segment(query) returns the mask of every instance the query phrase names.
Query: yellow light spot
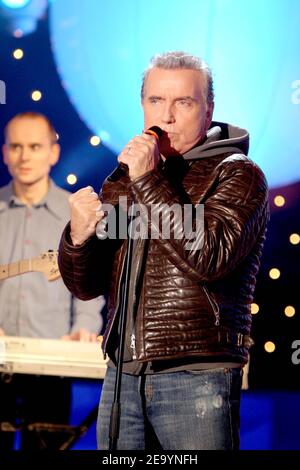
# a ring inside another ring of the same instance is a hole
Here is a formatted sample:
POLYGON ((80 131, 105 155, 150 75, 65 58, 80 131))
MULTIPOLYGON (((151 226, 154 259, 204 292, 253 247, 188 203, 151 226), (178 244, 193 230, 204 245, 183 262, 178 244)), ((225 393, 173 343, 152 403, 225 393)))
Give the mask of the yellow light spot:
POLYGON ((296 312, 294 307, 292 306, 287 306, 284 311, 285 315, 288 317, 292 317, 294 316, 296 312))
POLYGON ((251 306, 251 314, 257 314, 259 312, 259 308, 258 304, 254 303, 252 303, 251 306))
POLYGON ((274 352, 276 348, 275 344, 271 341, 267 341, 264 346, 265 351, 269 353, 270 353, 274 352))
POLYGON ((282 207, 285 203, 285 198, 283 196, 279 195, 277 195, 274 199, 274 204, 279 207, 282 207))
POLYGON ((67 181, 70 185, 74 185, 77 181, 77 178, 75 174, 69 174, 66 179, 67 179, 67 181))
POLYGON ((295 244, 293 245, 299 244, 300 240, 300 238, 299 234, 295 233, 294 233, 290 235, 289 239, 291 244, 295 244))
POLYGON ((42 93, 38 90, 36 90, 32 92, 31 97, 33 101, 39 101, 42 97, 42 93))
POLYGON ((90 139, 90 144, 93 146, 98 146, 100 144, 101 140, 99 136, 94 135, 94 137, 93 135, 90 139))
POLYGON ((19 60, 23 58, 24 54, 23 50, 21 49, 15 49, 13 52, 13 57, 17 60, 19 60))
POLYGON ((273 268, 269 271, 269 275, 271 279, 275 280, 279 278, 281 274, 279 269, 275 268, 273 268))

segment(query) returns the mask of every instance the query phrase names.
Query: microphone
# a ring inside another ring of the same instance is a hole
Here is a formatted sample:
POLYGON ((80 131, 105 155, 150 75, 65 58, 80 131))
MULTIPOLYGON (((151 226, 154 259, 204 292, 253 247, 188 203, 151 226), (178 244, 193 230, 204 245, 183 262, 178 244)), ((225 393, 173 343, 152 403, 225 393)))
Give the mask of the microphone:
MULTIPOLYGON (((128 165, 121 163, 116 167, 113 171, 106 179, 111 182, 115 182, 128 173, 128 165)), ((104 239, 107 237, 106 228, 108 214, 105 217, 96 224, 96 235, 98 239, 104 239)), ((152 135, 159 141, 163 134, 163 130, 157 126, 153 126, 142 132, 147 134, 152 135)), ((127 230, 125 236, 125 238, 127 237, 127 230)), ((127 221, 127 213, 126 216, 126 223, 127 221)))
POLYGON ((144 131, 144 133, 151 135, 152 135, 158 140, 162 137, 163 133, 163 131, 160 127, 156 126, 153 126, 144 131))
MULTIPOLYGON (((116 182, 117 181, 123 176, 127 173, 128 169, 127 165, 123 163, 119 163, 118 165, 108 177, 108 181, 112 182, 116 182)), ((163 134, 163 130, 159 127, 157 126, 153 126, 142 132, 147 134, 152 135, 159 141, 163 134)))

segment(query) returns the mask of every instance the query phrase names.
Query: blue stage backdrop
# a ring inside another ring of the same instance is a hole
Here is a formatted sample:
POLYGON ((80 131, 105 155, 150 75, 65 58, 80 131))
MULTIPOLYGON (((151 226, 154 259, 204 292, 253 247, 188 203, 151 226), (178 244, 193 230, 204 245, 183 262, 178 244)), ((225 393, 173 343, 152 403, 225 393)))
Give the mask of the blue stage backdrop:
POLYGON ((299 135, 300 101, 300 30, 299 26, 300 4, 299 0, 184 0, 153 0, 149 2, 138 0, 116 0, 112 2, 72 0, 72 9, 69 0, 52 1, 51 14, 51 33, 54 54, 58 69, 70 99, 85 122, 114 152, 118 152, 127 141, 142 129, 142 115, 139 103, 140 84, 142 72, 151 56, 156 53, 176 49, 185 50, 203 57, 213 69, 215 82, 216 100, 215 119, 226 120, 248 129, 252 135, 251 156, 265 171, 271 186, 279 186, 299 180, 300 173, 299 156, 300 146, 299 135))
MULTIPOLYGON (((270 198, 272 213, 254 299, 252 335, 255 343, 251 351, 249 382, 251 390, 243 392, 242 411, 241 445, 243 449, 300 449, 298 425, 300 420, 299 393, 299 365, 291 360, 294 341, 299 341, 300 324, 299 285, 300 184, 299 141, 300 101, 300 26, 300 0, 154 0, 150 3, 145 0, 49 0, 50 9, 46 9, 47 0, 22 0, 25 6, 4 12, 4 2, 0 0, 0 129, 15 113, 30 109, 46 113, 54 123, 60 136, 62 156, 52 173, 55 182, 73 191, 92 184, 97 192, 102 180, 116 166, 116 154, 133 135, 140 132, 143 126, 139 98, 142 72, 152 54, 178 48, 202 56, 212 67, 215 81, 216 101, 215 119, 228 121, 247 128, 251 135, 250 155, 264 170, 272 187, 270 198), (90 146, 90 137, 97 133, 102 139, 101 146, 90 146), (35 102, 30 97, 34 88, 42 91, 42 100, 35 102), (13 53, 17 47, 24 51, 23 60, 15 60, 13 53), (71 172, 79 177, 74 186, 66 180, 71 172), (280 270, 280 277, 276 279, 269 276, 272 268, 280 270), (275 346, 273 353, 267 352, 265 346, 270 340, 275 346), (274 203, 274 195, 283 195, 286 202, 274 203)), ((100 383, 73 382, 72 424, 79 424, 98 403, 100 383)), ((87 434, 72 447, 78 449, 96 449, 95 422, 87 434)), ((10 177, 0 158, 0 186, 7 183, 10 177)), ((11 4, 18 0, 4 0, 11 4)), ((1 131, 0 146, 4 139, 1 131)))

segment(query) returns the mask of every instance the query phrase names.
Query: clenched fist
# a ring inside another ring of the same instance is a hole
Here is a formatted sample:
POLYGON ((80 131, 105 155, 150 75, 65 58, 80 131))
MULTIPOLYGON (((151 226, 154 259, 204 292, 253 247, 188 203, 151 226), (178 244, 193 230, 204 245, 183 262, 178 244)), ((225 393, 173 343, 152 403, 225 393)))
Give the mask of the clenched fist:
POLYGON ((96 194, 91 186, 81 189, 69 197, 69 201, 71 208, 71 233, 70 233, 73 245, 76 246, 80 245, 93 235, 95 234, 97 224, 104 216, 104 211, 102 210, 102 206, 97 194, 96 194))

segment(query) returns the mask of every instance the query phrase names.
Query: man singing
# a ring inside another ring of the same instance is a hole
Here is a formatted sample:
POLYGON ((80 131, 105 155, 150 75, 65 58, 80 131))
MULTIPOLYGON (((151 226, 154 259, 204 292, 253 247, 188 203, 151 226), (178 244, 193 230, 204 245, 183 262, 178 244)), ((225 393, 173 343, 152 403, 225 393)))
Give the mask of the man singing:
MULTIPOLYGON (((250 308, 268 219, 268 189, 263 173, 247 156, 249 135, 245 130, 222 123, 212 122, 214 103, 212 76, 208 67, 201 59, 183 52, 170 52, 154 57, 144 74, 141 95, 145 130, 157 125, 163 131, 159 140, 147 132, 131 139, 119 155, 118 160, 127 170, 107 178, 98 197, 90 187, 81 189, 71 197, 71 221, 62 235, 59 258, 60 268, 65 282, 70 291, 81 299, 90 299, 107 292, 109 298, 109 317, 102 347, 110 359, 100 402, 98 424, 98 444, 100 449, 108 449, 110 412, 114 388, 116 359, 119 343, 119 314, 123 291, 124 263, 129 241, 119 237, 97 237, 95 233, 98 222, 104 219, 105 211, 101 204, 111 204, 119 215, 122 210, 121 197, 139 204, 145 217, 148 210, 160 211, 163 219, 174 204, 194 209, 200 204, 204 204, 204 221, 195 237, 198 245, 192 247, 188 236, 175 237, 172 230, 167 238, 148 216, 146 228, 150 234, 156 232, 158 236, 141 237, 134 240, 130 278, 122 377, 120 431, 117 449, 144 449, 156 445, 158 449, 239 449, 239 414, 242 367, 248 360, 251 320, 250 308)), ((170 217, 172 229, 182 218, 170 217)), ((195 210, 190 210, 191 217, 195 217, 195 210)))

